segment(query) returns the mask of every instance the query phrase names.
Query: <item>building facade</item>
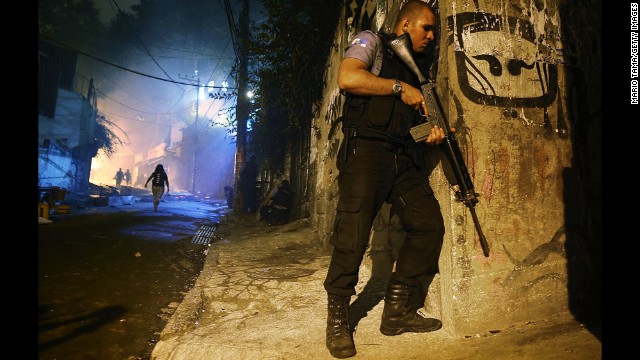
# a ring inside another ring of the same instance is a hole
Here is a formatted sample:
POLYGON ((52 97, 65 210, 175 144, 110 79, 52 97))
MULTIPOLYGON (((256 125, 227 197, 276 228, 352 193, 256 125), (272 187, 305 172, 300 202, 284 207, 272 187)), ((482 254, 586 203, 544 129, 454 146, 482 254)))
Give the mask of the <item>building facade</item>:
POLYGON ((40 39, 38 58, 38 71, 39 75, 38 90, 38 181, 39 187, 58 187, 74 192, 83 193, 88 191, 91 160, 97 153, 95 137, 97 111, 95 90, 93 86, 93 81, 77 74, 76 70, 78 54, 40 39))

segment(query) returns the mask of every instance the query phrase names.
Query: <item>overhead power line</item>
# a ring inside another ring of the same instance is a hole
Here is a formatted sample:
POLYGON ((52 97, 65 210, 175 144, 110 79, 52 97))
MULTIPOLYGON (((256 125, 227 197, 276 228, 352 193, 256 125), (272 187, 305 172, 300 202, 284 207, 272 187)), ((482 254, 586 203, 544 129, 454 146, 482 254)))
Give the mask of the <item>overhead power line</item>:
POLYGON ((240 52, 238 40, 238 26, 235 20, 232 7, 230 4, 229 0, 224 0, 225 13, 227 17, 229 29, 233 45, 234 51, 236 55, 236 60, 238 56, 239 56, 240 52))
MULTIPOLYGON (((64 48, 78 53, 94 59, 101 62, 128 72, 162 81, 183 85, 193 86, 197 87, 197 84, 176 81, 171 79, 167 79, 147 74, 118 65, 100 58, 91 54, 87 53, 72 46, 67 45, 60 42, 44 34, 39 34, 39 36, 55 44, 64 48)), ((220 89, 224 88, 229 89, 236 90, 237 88, 230 87, 214 86, 206 86, 212 88, 216 88, 220 89)))
MULTIPOLYGON (((147 54, 169 79, 173 80, 171 77, 164 69, 156 60, 150 52, 143 41, 142 41, 128 21, 126 17, 123 17, 123 18, 127 25, 131 30, 132 33, 138 41, 144 50, 147 54)), ((111 0, 115 5, 118 9, 118 11, 122 12, 122 11, 119 6, 115 0, 111 0)))

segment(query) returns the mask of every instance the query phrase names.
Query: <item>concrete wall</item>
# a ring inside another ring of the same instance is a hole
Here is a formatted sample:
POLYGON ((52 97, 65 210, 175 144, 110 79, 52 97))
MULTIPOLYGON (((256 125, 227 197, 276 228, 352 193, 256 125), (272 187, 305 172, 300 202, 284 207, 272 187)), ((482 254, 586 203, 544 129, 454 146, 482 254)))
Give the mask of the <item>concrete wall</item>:
POLYGON ((65 189, 71 189, 74 183, 73 174, 76 170, 69 152, 59 150, 59 148, 53 146, 49 148, 39 148, 38 153, 38 185, 41 187, 51 187, 56 186, 65 189))
MULTIPOLYGON (((454 201, 439 165, 431 175, 430 180, 441 206, 447 227, 440 263, 440 273, 432 283, 427 306, 444 320, 446 330, 453 336, 503 328, 518 322, 539 319, 569 311, 573 296, 584 297, 586 279, 598 273, 599 263, 588 249, 591 241, 575 228, 581 221, 568 221, 568 213, 588 204, 567 198, 584 196, 584 180, 570 174, 576 173, 571 123, 575 123, 576 106, 567 97, 574 85, 574 65, 567 62, 563 41, 562 1, 531 1, 467 0, 463 1, 440 1, 439 59, 436 80, 437 88, 451 126, 456 128, 456 136, 480 200, 476 212, 491 250, 489 258, 483 256, 469 209, 454 201)), ((316 190, 313 202, 312 220, 317 227, 317 241, 327 246, 337 199, 337 189, 335 159, 342 136, 340 125, 336 123, 344 100, 336 85, 337 69, 347 42, 364 22, 376 30, 382 26, 387 14, 395 14, 401 1, 364 1, 359 5, 348 1, 328 65, 328 84, 320 115, 315 121, 313 151, 316 190)), ((400 230, 392 221, 382 221, 371 237, 397 238, 400 230)), ((371 252, 364 266, 373 266, 371 252)), ((586 218, 583 212, 571 216, 580 219, 586 218)), ((381 251, 377 243, 370 249, 381 251)), ((594 4, 581 4, 585 8, 594 4)))
POLYGON ((38 177, 40 186, 56 186, 76 192, 86 192, 88 188, 91 160, 95 151, 93 144, 96 125, 96 114, 94 109, 83 95, 63 89, 58 89, 58 96, 56 102, 55 118, 38 115, 38 136, 39 156, 38 177), (43 147, 45 139, 50 140, 51 146, 43 147))
POLYGON ((56 112, 54 118, 48 118, 43 116, 39 116, 39 124, 38 132, 39 144, 42 144, 45 138, 52 139, 52 141, 56 139, 66 139, 66 145, 71 148, 81 145, 81 138, 83 135, 81 131, 82 121, 83 96, 79 94, 63 89, 59 89, 56 104, 56 112))
POLYGON ((86 139, 86 135, 81 131, 84 118, 82 116, 84 100, 82 95, 63 89, 58 89, 58 97, 56 101, 55 119, 38 115, 38 136, 39 154, 38 177, 40 186, 56 186, 69 190, 74 188, 77 182, 75 176, 77 169, 71 150, 81 145, 81 141, 86 139), (42 148, 45 139, 49 139, 52 145, 48 148, 42 148))

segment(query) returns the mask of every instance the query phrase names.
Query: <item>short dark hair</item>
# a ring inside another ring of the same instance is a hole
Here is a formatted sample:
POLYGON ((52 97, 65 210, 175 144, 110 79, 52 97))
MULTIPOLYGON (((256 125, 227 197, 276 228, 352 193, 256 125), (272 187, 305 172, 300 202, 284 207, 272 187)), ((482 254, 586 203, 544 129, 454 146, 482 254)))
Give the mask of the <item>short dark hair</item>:
POLYGON ((434 15, 435 13, 433 7, 426 3, 420 0, 410 0, 401 7, 396 18, 395 25, 397 25, 402 19, 406 18, 410 20, 414 20, 420 13, 420 10, 424 8, 429 9, 434 15))

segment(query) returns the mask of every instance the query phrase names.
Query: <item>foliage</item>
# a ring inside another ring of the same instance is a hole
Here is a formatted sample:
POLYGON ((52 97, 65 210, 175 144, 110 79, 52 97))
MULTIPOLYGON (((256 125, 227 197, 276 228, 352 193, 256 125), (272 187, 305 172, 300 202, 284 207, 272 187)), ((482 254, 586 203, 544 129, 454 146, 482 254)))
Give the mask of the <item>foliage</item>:
POLYGON ((330 0, 321 3, 304 0, 262 0, 267 17, 265 21, 253 28, 254 36, 250 47, 257 69, 251 73, 251 81, 255 91, 258 110, 251 117, 251 144, 254 149, 260 149, 266 168, 275 171, 283 171, 287 148, 294 141, 309 131, 315 104, 322 99, 327 59, 330 51, 339 19, 342 1, 330 0))
POLYGON ((105 155, 109 158, 115 154, 119 147, 128 144, 117 135, 113 129, 119 129, 126 137, 126 132, 116 124, 109 120, 103 115, 98 115, 96 119, 97 122, 95 131, 94 142, 95 156, 99 150, 103 151, 105 155))
MULTIPOLYGON (((215 55, 223 52, 224 48, 231 45, 225 15, 216 7, 212 7, 209 0, 143 0, 131 7, 132 12, 119 12, 110 24, 109 36, 105 40, 112 43, 112 48, 121 50, 113 54, 115 59, 124 64, 138 64, 141 57, 148 59, 151 54, 166 68, 188 69, 187 73, 191 75, 193 70, 199 70, 200 74, 205 76, 221 65, 222 58, 215 55)), ((177 74, 170 73, 171 77, 179 80, 177 74)), ((152 65, 153 70, 158 70, 156 66, 152 65)))
POLYGON ((59 41, 66 43, 75 45, 80 44, 98 44, 104 36, 106 29, 99 20, 99 12, 96 7, 93 0, 38 0, 38 27, 39 33, 54 37, 59 41))
POLYGON ((234 92, 226 93, 209 93, 209 98, 211 98, 220 100, 224 100, 235 99, 237 96, 237 92, 233 91, 234 92))

